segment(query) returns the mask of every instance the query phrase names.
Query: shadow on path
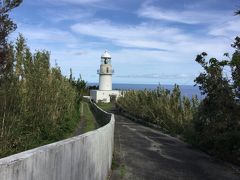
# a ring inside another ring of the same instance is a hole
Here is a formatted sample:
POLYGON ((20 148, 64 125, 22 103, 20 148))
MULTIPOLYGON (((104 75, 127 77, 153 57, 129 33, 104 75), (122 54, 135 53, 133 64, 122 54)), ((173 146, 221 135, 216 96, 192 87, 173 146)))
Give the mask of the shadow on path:
POLYGON ((159 131, 146 127, 131 121, 123 116, 115 115, 116 122, 115 129, 115 153, 113 163, 113 169, 111 178, 112 180, 125 179, 129 180, 133 179, 136 180, 140 179, 145 180, 195 180, 235 180, 239 180, 240 178, 238 175, 234 174, 233 170, 229 167, 202 152, 190 148, 188 145, 177 139, 164 134, 159 131))

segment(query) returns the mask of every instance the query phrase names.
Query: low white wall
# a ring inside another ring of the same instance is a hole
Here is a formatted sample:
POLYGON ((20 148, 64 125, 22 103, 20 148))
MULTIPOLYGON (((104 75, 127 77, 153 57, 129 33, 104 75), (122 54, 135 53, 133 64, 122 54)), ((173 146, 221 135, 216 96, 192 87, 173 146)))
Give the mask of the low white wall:
POLYGON ((104 126, 96 130, 71 138, 51 144, 47 145, 27 151, 1 159, 0 160, 0 180, 102 180, 107 178, 111 167, 114 143, 114 128, 115 122, 114 115, 107 114, 111 117, 110 122, 104 126))

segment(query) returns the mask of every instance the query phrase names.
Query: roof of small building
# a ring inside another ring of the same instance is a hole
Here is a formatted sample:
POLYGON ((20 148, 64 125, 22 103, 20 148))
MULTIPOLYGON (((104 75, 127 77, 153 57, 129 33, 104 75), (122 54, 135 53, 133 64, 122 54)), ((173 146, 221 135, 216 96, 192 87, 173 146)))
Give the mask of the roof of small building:
POLYGON ((111 56, 106 49, 105 51, 102 55, 101 58, 111 58, 111 56))

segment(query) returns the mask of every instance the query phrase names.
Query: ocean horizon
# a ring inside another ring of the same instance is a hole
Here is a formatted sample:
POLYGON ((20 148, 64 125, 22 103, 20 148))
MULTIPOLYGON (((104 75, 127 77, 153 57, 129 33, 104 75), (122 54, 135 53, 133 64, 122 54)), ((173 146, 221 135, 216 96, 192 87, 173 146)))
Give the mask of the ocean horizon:
MULTIPOLYGON (((164 89, 172 90, 174 86, 175 85, 169 85, 151 84, 139 84, 121 83, 113 83, 112 86, 114 90, 143 90, 145 89, 149 90, 153 90, 160 86, 166 88, 164 89)), ((204 97, 201 93, 198 87, 193 85, 179 85, 181 92, 182 96, 185 96, 191 98, 191 97, 196 96, 200 99, 201 99, 204 97)), ((98 86, 98 83, 87 83, 88 86, 98 86)))

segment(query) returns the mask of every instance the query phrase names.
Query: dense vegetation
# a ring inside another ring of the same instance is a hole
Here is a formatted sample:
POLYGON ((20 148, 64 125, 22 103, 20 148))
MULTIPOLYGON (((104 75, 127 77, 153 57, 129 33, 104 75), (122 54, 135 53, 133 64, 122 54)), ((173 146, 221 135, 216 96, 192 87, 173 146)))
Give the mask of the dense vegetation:
MULTIPOLYGON (((194 135, 192 139, 190 138, 191 142, 203 149, 224 159, 240 164, 240 37, 237 36, 232 46, 236 50, 231 57, 228 53, 223 54, 226 58, 223 60, 218 60, 215 58, 211 58, 207 61, 206 59, 207 53, 203 52, 197 56, 196 61, 203 67, 204 71, 194 80, 199 86, 201 93, 207 95, 206 96, 201 103, 196 114, 195 114, 193 122, 194 126, 194 135), (231 71, 228 73, 224 73, 224 70, 231 71)), ((234 13, 240 16, 240 12, 239 10, 234 13)))
POLYGON ((2 78, 5 72, 6 74, 9 68, 9 62, 10 64, 12 63, 8 61, 10 60, 8 56, 8 55, 10 48, 9 49, 8 38, 9 34, 14 31, 17 27, 15 23, 9 18, 9 12, 10 12, 21 4, 22 0, 5 0, 4 3, 0 9, 0 83, 3 83, 2 78))
POLYGON ((68 79, 62 76, 59 67, 51 68, 49 62, 50 54, 46 51, 36 51, 33 55, 30 51, 25 42, 24 38, 20 35, 15 45, 11 45, 11 50, 9 54, 12 60, 11 68, 8 74, 4 76, 5 80, 1 85, 0 94, 0 116, 1 120, 0 125, 1 129, 0 150, 1 157, 2 156, 34 147, 42 144, 61 139, 69 135, 74 129, 79 119, 79 97, 76 89, 71 84, 68 79))
POLYGON ((196 61, 203 67, 204 71, 196 78, 195 82, 199 85, 200 89, 206 96, 200 104, 200 105, 194 119, 194 126, 195 136, 193 140, 198 146, 225 159, 228 159, 234 162, 240 163, 240 45, 240 38, 236 37, 234 44, 232 45, 236 50, 231 58, 226 53, 228 60, 218 60, 214 58, 210 58, 209 61, 204 60, 207 54, 203 53, 197 56, 196 61), (231 69, 231 74, 224 76, 223 70, 226 68, 231 69))
POLYGON ((99 107, 105 111, 110 112, 115 109, 115 103, 113 102, 108 103, 98 102, 97 105, 99 107))
POLYGON ((199 103, 198 98, 194 97, 190 99, 186 97, 182 97, 180 91, 179 86, 175 85, 174 89, 171 91, 165 89, 161 87, 159 87, 155 90, 133 91, 129 91, 125 93, 124 97, 120 97, 117 101, 117 106, 131 114, 148 122, 156 124, 164 130, 164 131, 173 135, 187 133, 188 127, 193 118, 193 115, 197 108, 199 103))
POLYGON ((18 152, 68 137, 74 132, 80 119, 79 108, 83 91, 86 86, 86 82, 81 79, 75 80, 72 76, 68 79, 62 75, 59 67, 50 68, 50 53, 47 51, 36 51, 32 54, 25 40, 20 34, 15 43, 8 43, 8 37, 9 33, 16 29, 16 25, 8 18, 8 12, 21 3, 20 0, 5 1, 5 6, 1 9, 0 14, 1 23, 0 30, 1 43, 0 48, 0 121, 0 157, 2 157, 18 152))
POLYGON ((82 131, 83 133, 96 129, 98 126, 95 119, 93 112, 92 113, 90 106, 91 108, 91 104, 86 100, 85 99, 82 103, 81 101, 81 120, 82 126, 81 124, 82 131))

